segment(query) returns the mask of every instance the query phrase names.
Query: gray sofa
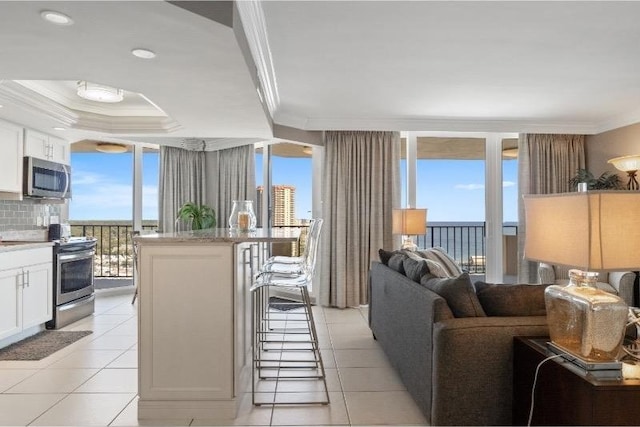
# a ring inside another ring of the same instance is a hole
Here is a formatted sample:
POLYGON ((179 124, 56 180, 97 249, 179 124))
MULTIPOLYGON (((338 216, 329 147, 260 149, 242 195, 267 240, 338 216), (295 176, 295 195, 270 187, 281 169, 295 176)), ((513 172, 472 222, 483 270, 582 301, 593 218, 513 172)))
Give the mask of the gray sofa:
POLYGON ((512 416, 512 349, 514 336, 548 336, 546 316, 472 317, 455 317, 446 300, 422 285, 378 262, 373 262, 369 276, 370 296, 369 324, 372 332, 409 391, 431 425, 510 425, 512 416))

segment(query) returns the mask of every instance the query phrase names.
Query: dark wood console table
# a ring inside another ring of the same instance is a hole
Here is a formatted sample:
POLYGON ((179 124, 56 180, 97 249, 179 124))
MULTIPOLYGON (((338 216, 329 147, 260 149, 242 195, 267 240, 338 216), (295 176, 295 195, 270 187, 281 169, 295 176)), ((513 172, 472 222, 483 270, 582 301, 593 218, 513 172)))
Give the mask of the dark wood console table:
MULTIPOLYGON (((603 380, 594 379, 561 358, 546 361, 540 369, 536 386, 532 421, 532 425, 640 425, 640 380, 607 379, 603 380)), ((546 349, 547 338, 537 338, 515 337, 514 341, 513 392, 513 425, 527 425, 531 400, 531 393, 536 367, 542 360, 551 355, 546 349)))

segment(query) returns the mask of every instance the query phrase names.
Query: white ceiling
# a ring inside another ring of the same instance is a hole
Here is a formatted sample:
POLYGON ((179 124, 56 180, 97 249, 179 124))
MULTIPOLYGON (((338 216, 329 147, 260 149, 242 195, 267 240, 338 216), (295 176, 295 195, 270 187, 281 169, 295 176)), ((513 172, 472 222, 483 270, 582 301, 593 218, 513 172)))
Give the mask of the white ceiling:
MULTIPOLYGON (((240 14, 275 123, 308 130, 354 129, 595 133, 640 121, 640 2, 541 2, 265 1, 239 4, 240 14)), ((184 139, 219 139, 229 145, 233 138, 267 139, 272 136, 270 124, 232 28, 163 1, 81 1, 63 2, 0 1, 0 79, 7 88, 11 80, 87 80, 142 94, 165 113, 171 124, 155 131, 145 127, 105 126, 103 131, 81 130, 73 121, 74 107, 55 114, 25 106, 17 96, 8 96, 0 83, 0 117, 52 134, 63 121, 69 130, 57 134, 70 140, 91 139, 141 141, 175 144, 184 139), (73 18, 75 25, 60 27, 41 20, 41 10, 60 10, 73 18), (152 61, 133 57, 129 51, 140 46, 158 53, 152 61)))
POLYGON ((275 116, 275 122, 314 129, 351 129, 359 127, 373 129, 432 130, 564 131, 589 133, 640 121, 640 2, 587 2, 434 2, 428 1, 302 2, 262 2, 281 104, 275 116))

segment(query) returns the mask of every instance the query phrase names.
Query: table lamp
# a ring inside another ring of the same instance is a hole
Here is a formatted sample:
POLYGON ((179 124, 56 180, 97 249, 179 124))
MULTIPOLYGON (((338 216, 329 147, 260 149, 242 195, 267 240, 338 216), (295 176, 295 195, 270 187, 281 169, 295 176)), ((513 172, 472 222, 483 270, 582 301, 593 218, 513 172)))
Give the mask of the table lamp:
POLYGON ((413 242, 412 235, 424 235, 426 232, 427 209, 407 208, 400 209, 393 209, 392 218, 392 234, 400 234, 404 236, 401 248, 409 250, 417 250, 417 245, 413 242))
POLYGON ((640 193, 623 191, 585 191, 585 192, 542 195, 524 195, 524 201, 527 226, 525 242, 525 259, 578 268, 570 271, 570 283, 566 286, 549 285, 544 293, 551 343, 583 362, 583 366, 592 366, 598 370, 597 364, 617 361, 623 341, 628 312, 628 308, 622 299, 615 295, 596 289, 597 271, 614 271, 637 270, 640 265, 640 193))

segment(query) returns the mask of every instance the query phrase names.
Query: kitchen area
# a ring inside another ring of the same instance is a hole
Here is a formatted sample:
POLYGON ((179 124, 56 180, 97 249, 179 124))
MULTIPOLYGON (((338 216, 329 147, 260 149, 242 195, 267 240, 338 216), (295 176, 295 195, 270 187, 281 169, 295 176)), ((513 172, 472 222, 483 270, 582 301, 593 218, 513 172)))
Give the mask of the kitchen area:
POLYGON ((0 159, 0 349, 46 329, 58 329, 81 318, 92 314, 94 310, 94 286, 93 267, 96 242, 94 238, 71 237, 70 227, 66 223, 68 216, 68 200, 71 194, 70 145, 67 141, 8 122, 0 121, 0 141, 2 149, 0 159))

